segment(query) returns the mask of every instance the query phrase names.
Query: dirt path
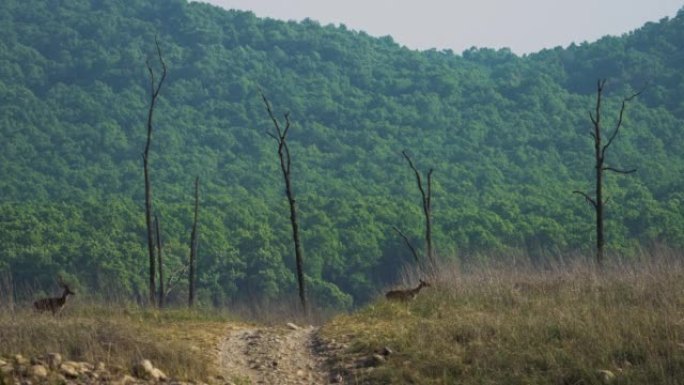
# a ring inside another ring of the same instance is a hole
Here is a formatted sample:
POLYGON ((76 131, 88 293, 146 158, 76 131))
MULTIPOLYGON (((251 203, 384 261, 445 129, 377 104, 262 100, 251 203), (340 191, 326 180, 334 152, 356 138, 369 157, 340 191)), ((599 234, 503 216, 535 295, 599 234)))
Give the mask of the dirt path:
POLYGON ((241 328, 233 331, 221 342, 219 360, 225 378, 239 385, 248 384, 255 385, 259 384, 278 385, 317 385, 330 383, 329 376, 325 368, 325 358, 317 353, 315 338, 316 328, 312 327, 300 328, 293 325, 286 327, 267 327, 241 328))

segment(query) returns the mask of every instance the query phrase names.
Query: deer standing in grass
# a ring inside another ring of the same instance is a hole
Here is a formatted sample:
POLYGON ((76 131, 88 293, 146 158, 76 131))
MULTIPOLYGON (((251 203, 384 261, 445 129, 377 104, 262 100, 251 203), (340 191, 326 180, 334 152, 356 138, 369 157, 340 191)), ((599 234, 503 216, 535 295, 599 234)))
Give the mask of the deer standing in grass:
POLYGON ((64 308, 68 295, 76 295, 67 285, 60 281, 60 286, 62 286, 64 290, 62 296, 60 297, 45 298, 37 300, 33 303, 34 306, 37 311, 44 312, 51 311, 53 315, 58 314, 64 308))
POLYGON ((385 296, 387 300, 394 301, 399 301, 406 302, 415 298, 423 287, 427 287, 432 286, 424 280, 420 279, 419 284, 416 288, 403 290, 396 290, 388 291, 385 296))

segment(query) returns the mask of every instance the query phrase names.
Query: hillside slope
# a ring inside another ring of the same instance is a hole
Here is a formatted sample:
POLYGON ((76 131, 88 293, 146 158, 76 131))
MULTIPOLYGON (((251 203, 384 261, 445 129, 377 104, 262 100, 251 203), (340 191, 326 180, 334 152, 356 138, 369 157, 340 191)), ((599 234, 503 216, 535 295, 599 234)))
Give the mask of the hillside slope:
MULTIPOLYGON (((591 209, 570 191, 591 189, 592 161, 588 112, 593 107, 596 78, 609 77, 605 115, 613 120, 622 97, 646 86, 643 96, 628 106, 624 129, 608 156, 610 165, 639 168, 637 175, 607 178, 611 202, 606 216, 609 250, 620 254, 654 243, 684 246, 683 171, 684 80, 681 73, 684 13, 622 36, 521 57, 504 50, 472 49, 460 55, 435 51, 418 52, 402 48, 391 40, 311 21, 281 22, 183 0, 89 1, 4 1, 0 7, 0 220, 0 270, 10 272, 19 286, 47 288, 59 270, 90 292, 112 297, 144 294, 145 261, 141 154, 144 143, 148 80, 145 59, 154 57, 154 37, 158 37, 170 71, 157 110, 151 165, 156 210, 160 215, 169 271, 179 270, 187 257, 194 177, 202 180, 200 296, 204 303, 222 304, 237 300, 276 301, 295 287, 286 205, 273 141, 265 133, 270 124, 257 93, 263 89, 279 113, 290 112, 294 124, 291 133, 295 188, 301 210, 307 272, 315 301, 326 306, 347 307, 373 297, 411 257, 391 226, 401 227, 420 248, 422 219, 416 183, 400 152, 407 148, 422 171, 434 167, 434 218, 438 252, 445 257, 466 259, 494 253, 525 253, 536 259, 591 248, 591 209)), ((186 297, 180 284, 171 293, 172 299, 186 297)))

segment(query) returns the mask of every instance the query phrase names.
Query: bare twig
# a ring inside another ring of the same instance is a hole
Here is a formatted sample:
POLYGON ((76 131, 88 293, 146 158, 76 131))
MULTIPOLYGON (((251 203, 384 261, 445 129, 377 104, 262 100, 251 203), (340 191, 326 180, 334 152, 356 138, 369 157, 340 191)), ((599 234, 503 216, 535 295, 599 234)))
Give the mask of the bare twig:
POLYGON ((410 250, 413 256, 416 263, 420 262, 418 254, 416 250, 412 244, 409 239, 398 227, 394 226, 393 227, 393 228, 403 239, 405 243, 410 250))

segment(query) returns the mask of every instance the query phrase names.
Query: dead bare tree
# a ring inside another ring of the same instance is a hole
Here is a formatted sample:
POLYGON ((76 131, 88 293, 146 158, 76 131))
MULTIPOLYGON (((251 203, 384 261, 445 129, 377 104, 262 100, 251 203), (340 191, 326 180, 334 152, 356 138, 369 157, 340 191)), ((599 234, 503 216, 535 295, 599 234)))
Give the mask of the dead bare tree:
POLYGON ((149 171, 149 155, 153 126, 153 119, 154 109, 157 102, 162 85, 166 77, 167 72, 167 68, 162 56, 160 44, 155 36, 155 42, 158 59, 162 68, 162 75, 157 83, 154 71, 148 59, 146 63, 150 78, 150 102, 147 121, 147 138, 145 147, 142 156, 143 160, 145 187, 145 213, 147 232, 149 259, 149 298, 150 302, 154 307, 156 286, 155 281, 155 252, 154 237, 152 225, 152 198, 151 185, 149 171))
POLYGON ((604 171, 610 171, 622 174, 628 174, 636 172, 636 169, 625 170, 619 169, 605 165, 606 150, 612 145, 619 132, 622 125, 625 108, 627 103, 639 95, 641 91, 633 94, 623 99, 620 111, 612 133, 608 136, 608 140, 603 145, 602 138, 602 123, 601 119, 602 97, 606 80, 597 80, 597 95, 595 111, 589 113, 593 128, 590 134, 594 141, 595 157, 595 197, 592 198, 589 194, 576 190, 572 192, 581 195, 594 207, 596 218, 596 262, 599 267, 603 267, 604 255, 604 207, 605 201, 603 197, 603 176, 604 171))
POLYGON ((158 307, 160 308, 164 307, 164 299, 165 297, 163 265, 162 242, 161 237, 159 220, 157 215, 155 213, 155 221, 154 219, 156 237, 157 255, 158 268, 159 280, 158 303, 158 307))
POLYGON ((300 301, 304 314, 308 314, 303 266, 303 256, 302 245, 299 235, 299 227, 297 217, 296 201, 291 183, 291 160, 289 148, 286 140, 291 124, 289 117, 289 113, 284 113, 285 123, 285 127, 281 129, 281 123, 276 119, 266 96, 262 93, 261 95, 269 116, 273 123, 275 134, 269 132, 268 135, 274 138, 278 144, 278 153, 285 184, 287 197, 290 209, 290 219, 292 228, 293 240, 295 248, 296 266, 300 301))
POLYGON ((191 307, 194 305, 195 295, 195 285, 196 263, 198 248, 198 222, 199 200, 199 177, 196 177, 195 182, 195 193, 194 216, 191 234, 190 247, 189 269, 188 280, 188 306, 191 307))
POLYGON ((425 220, 425 230, 426 256, 427 260, 433 268, 435 266, 435 262, 432 239, 432 230, 431 207, 432 200, 431 193, 431 185, 433 169, 429 169, 427 176, 427 186, 424 187, 421 176, 411 159, 405 150, 401 152, 415 174, 417 185, 422 197, 422 204, 425 220))

